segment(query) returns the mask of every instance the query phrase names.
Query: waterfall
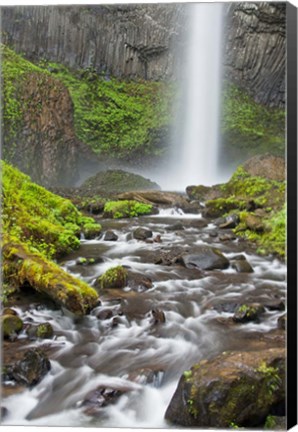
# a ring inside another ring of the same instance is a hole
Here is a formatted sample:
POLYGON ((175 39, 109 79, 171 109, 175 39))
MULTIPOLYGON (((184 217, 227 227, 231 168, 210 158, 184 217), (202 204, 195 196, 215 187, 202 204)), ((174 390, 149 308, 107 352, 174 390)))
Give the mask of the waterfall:
POLYGON ((189 29, 188 40, 186 44, 185 55, 181 57, 182 79, 181 77, 179 108, 176 115, 175 125, 172 132, 172 155, 167 162, 167 171, 161 182, 163 189, 182 190, 187 186, 200 184, 209 185, 217 183, 220 179, 218 169, 218 160, 220 144, 219 124, 220 118, 221 58, 223 3, 198 3, 188 5, 189 11, 189 29))

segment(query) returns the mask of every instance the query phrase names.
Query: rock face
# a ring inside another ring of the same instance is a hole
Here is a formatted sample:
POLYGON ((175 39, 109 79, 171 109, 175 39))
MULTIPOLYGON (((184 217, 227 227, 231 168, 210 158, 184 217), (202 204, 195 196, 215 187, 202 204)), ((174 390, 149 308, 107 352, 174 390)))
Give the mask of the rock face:
POLYGON ((226 76, 241 87, 249 91, 256 101, 271 106, 278 106, 283 107, 285 103, 285 62, 286 42, 285 37, 286 25, 286 2, 277 3, 265 2, 258 3, 248 2, 237 2, 231 4, 228 14, 228 23, 226 31, 227 40, 225 54, 226 58, 225 63, 225 70, 226 76))
MULTIPOLYGON (((184 31, 187 27, 187 17, 189 9, 187 4, 131 4, 133 5, 55 6, 27 6, 5 7, 2 12, 3 42, 15 48, 17 52, 25 52, 30 59, 44 58, 65 64, 75 69, 92 68, 98 73, 109 75, 153 79, 163 79, 173 77, 177 70, 184 38, 184 31)), ((285 98, 285 17, 286 3, 260 2, 262 3, 236 2, 227 5, 225 15, 227 20, 224 50, 225 56, 225 73, 227 78, 250 92, 257 101, 274 106, 284 106, 285 98)))
POLYGON ((83 158, 84 152, 91 153, 75 136, 73 121, 73 104, 69 92, 61 82, 45 74, 29 73, 19 91, 19 96, 22 106, 27 107, 23 111, 23 119, 17 126, 17 130, 14 131, 16 136, 10 136, 8 132, 4 127, 3 142, 3 153, 5 158, 22 171, 30 175, 33 181, 45 186, 66 185, 71 185, 77 177, 78 164, 79 158, 83 158), (17 142, 17 148, 15 148, 14 142, 17 142))
POLYGON ((224 353, 208 361, 204 360, 192 367, 190 371, 186 371, 181 378, 175 393, 165 414, 166 419, 181 426, 204 428, 229 428, 235 425, 239 427, 252 427, 264 424, 266 417, 275 409, 285 410, 285 348, 272 348, 266 350, 246 352, 236 352, 224 353))
POLYGON ((268 154, 261 155, 255 156, 246 161, 243 165, 243 167, 250 175, 263 177, 271 180, 284 181, 286 176, 285 169, 286 165, 285 163, 285 159, 281 157, 278 157, 268 154))
POLYGON ((18 52, 26 52, 32 59, 45 58, 65 64, 75 69, 88 68, 95 68, 96 72, 116 76, 140 77, 147 79, 159 79, 171 76, 174 69, 174 49, 178 42, 177 36, 183 28, 180 23, 184 8, 179 5, 96 5, 92 6, 52 6, 7 8, 3 9, 3 31, 7 34, 3 42, 13 45, 18 52))

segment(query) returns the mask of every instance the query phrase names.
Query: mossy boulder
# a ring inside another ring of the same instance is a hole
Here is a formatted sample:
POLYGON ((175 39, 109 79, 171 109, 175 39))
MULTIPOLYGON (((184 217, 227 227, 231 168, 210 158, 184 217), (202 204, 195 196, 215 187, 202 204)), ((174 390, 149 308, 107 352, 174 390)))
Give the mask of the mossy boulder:
POLYGON ((265 312, 265 310, 264 306, 258 303, 255 303, 251 304, 243 304, 238 306, 233 316, 233 320, 238 323, 245 323, 253 321, 259 321, 261 314, 265 312))
POLYGON ((51 324, 47 322, 37 325, 36 334, 38 338, 47 339, 52 338, 54 334, 54 332, 53 328, 51 324))
POLYGON ((122 266, 118 266, 111 268, 108 270, 101 276, 97 279, 97 286, 101 289, 110 289, 112 288, 121 289, 125 287, 127 283, 127 279, 128 273, 126 269, 122 266))
POLYGON ((39 292, 45 294, 49 297, 57 304, 64 307, 78 316, 88 313, 98 302, 98 295, 96 291, 83 281, 77 279, 63 270, 60 266, 45 258, 40 254, 30 252, 26 245, 14 241, 8 236, 6 236, 3 248, 3 277, 18 287, 22 287, 25 283, 39 292))
POLYGON ((266 153, 267 154, 258 155, 251 158, 244 163, 243 167, 246 172, 252 176, 256 176, 265 178, 271 180, 280 181, 284 181, 286 177, 285 160, 283 157, 279 157, 266 153))
POLYGON ((195 251, 191 254, 182 254, 181 258, 177 261, 180 262, 187 268, 196 268, 202 270, 225 269, 229 267, 229 260, 217 249, 212 247, 206 246, 202 246, 195 249, 195 251))
POLYGON ((124 200, 122 201, 110 201, 105 204, 103 216, 107 218, 111 218, 115 219, 136 217, 142 215, 147 215, 152 213, 153 207, 152 205, 139 202, 132 200, 124 200))
POLYGON ((165 414, 167 420, 179 426, 202 428, 230 428, 234 425, 241 427, 256 427, 264 424, 266 418, 273 408, 279 407, 280 411, 285 411, 285 347, 281 348, 272 348, 258 351, 240 352, 231 352, 223 353, 209 360, 202 360, 181 377, 178 386, 165 414))
POLYGON ((226 198, 218 198, 213 200, 209 200, 205 202, 206 207, 204 211, 204 216, 212 218, 216 218, 220 217, 233 210, 241 210, 245 209, 246 205, 246 203, 244 200, 240 200, 230 197, 226 198))
POLYGON ((90 190, 94 194, 116 194, 118 193, 137 190, 160 189, 160 188, 156 183, 137 174, 130 173, 123 170, 109 170, 100 172, 86 180, 80 188, 80 191, 88 194, 90 190))
POLYGON ((8 314, 1 316, 1 320, 3 337, 7 339, 11 339, 23 329, 23 322, 21 318, 16 315, 8 314))

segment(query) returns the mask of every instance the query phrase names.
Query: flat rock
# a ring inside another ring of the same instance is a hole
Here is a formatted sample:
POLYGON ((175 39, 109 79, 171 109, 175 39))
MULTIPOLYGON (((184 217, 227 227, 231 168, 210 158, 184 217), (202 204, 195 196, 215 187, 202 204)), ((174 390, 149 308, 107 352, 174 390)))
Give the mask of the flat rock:
POLYGON ((206 246, 204 246, 195 249, 197 250, 192 254, 186 254, 181 256, 181 261, 184 266, 188 268, 192 268, 194 267, 200 270, 226 269, 229 265, 229 261, 218 249, 206 246))

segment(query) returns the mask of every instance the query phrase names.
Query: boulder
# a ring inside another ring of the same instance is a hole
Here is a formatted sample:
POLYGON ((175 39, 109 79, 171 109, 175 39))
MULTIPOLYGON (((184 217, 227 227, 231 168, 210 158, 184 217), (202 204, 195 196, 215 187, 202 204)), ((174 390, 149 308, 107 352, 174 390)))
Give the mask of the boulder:
POLYGON ((181 222, 177 222, 173 223, 173 224, 166 227, 166 230, 171 231, 179 231, 184 230, 184 226, 183 225, 181 222))
POLYGON ((133 232, 133 237, 138 240, 143 240, 143 241, 147 239, 152 237, 153 235, 152 231, 145 228, 139 227, 140 228, 136 228, 133 232))
POLYGON ((24 353, 23 358, 17 362, 12 366, 11 373, 12 377, 15 381, 19 383, 24 384, 30 387, 37 384, 48 372, 51 368, 51 364, 47 357, 42 350, 38 348, 33 348, 35 349, 30 349, 24 353))
POLYGON ((238 260, 232 260, 230 261, 231 267, 237 271, 239 273, 250 273, 254 272, 254 271, 252 267, 249 263, 249 262, 244 259, 245 260, 242 259, 238 260))
POLYGON ((102 289, 109 289, 113 288, 117 289, 121 289, 125 287, 127 283, 127 270, 122 266, 118 266, 111 268, 104 273, 103 275, 98 278, 95 285, 102 289))
POLYGON ((49 339, 53 337, 54 333, 53 327, 52 326, 49 322, 45 322, 37 325, 30 325, 26 330, 27 336, 31 339, 41 338, 42 339, 49 339))
POLYGON ((248 160, 243 164, 243 168, 252 176, 258 176, 266 178, 272 180, 281 181, 285 181, 285 159, 281 157, 274 156, 269 154, 265 154, 259 155, 253 157, 248 160))
POLYGON ((231 214, 225 218, 225 222, 219 225, 219 228, 222 229, 231 229, 236 227, 239 223, 240 222, 239 217, 237 214, 231 214))
POLYGON ((196 250, 193 254, 188 254, 182 255, 181 260, 182 264, 187 268, 197 268, 200 270, 225 269, 229 267, 229 261, 218 249, 211 247, 206 246, 202 246, 196 250))
POLYGON ((237 238, 235 234, 232 232, 224 232, 226 233, 221 233, 218 238, 219 238, 219 240, 224 242, 225 241, 232 241, 236 239, 237 238))
POLYGON ((280 411, 285 410, 285 347, 246 352, 229 352, 223 353, 211 359, 201 361, 183 374, 165 414, 165 418, 176 425, 189 427, 217 429, 222 428, 226 429, 234 426, 241 427, 256 427, 264 424, 266 418, 273 408, 279 407, 280 411))
POLYGON ((162 311, 158 309, 155 309, 151 311, 150 316, 150 322, 154 325, 165 323, 166 319, 165 317, 165 313, 162 311))
POLYGON ((278 323, 277 321, 278 327, 278 328, 284 330, 286 329, 287 321, 287 315, 285 314, 283 315, 282 316, 278 318, 278 323))
POLYGON ((186 193, 191 200, 196 200, 200 202, 204 202, 208 200, 216 199, 222 195, 222 193, 220 189, 220 185, 216 185, 212 186, 211 187, 202 185, 197 185, 199 186, 187 186, 186 191, 186 193))
POLYGON ((23 329, 23 322, 21 318, 19 316, 11 314, 6 314, 8 315, 3 315, 1 318, 3 337, 7 339, 11 339, 15 338, 18 333, 23 329))
POLYGON ((261 233, 264 231, 264 225, 263 221, 261 217, 251 213, 250 213, 244 217, 244 222, 247 228, 251 230, 256 232, 261 233))
POLYGON ((129 191, 153 189, 151 190, 160 189, 160 188, 156 183, 139 175, 124 171, 125 170, 108 170, 99 172, 95 175, 87 179, 79 189, 80 192, 83 196, 92 194, 93 196, 98 195, 114 194, 129 191))
POLYGON ((151 279, 148 277, 139 273, 135 273, 130 271, 128 271, 127 282, 127 286, 129 286, 133 291, 142 292, 152 288, 153 284, 151 279))
POLYGON ((109 230, 107 231, 106 232, 104 236, 104 241, 116 241, 118 240, 118 236, 113 232, 115 231, 109 230))
POLYGON ((250 304, 245 304, 239 305, 234 314, 233 319, 235 322, 240 323, 244 323, 252 321, 258 321, 260 317, 261 314, 265 312, 265 310, 264 306, 258 303, 254 303, 250 304))
POLYGON ((83 400, 80 405, 83 409, 84 414, 94 417, 100 416, 102 413, 102 408, 103 408, 109 405, 117 402, 118 398, 126 392, 125 390, 109 387, 100 386, 96 389, 88 393, 83 400))

